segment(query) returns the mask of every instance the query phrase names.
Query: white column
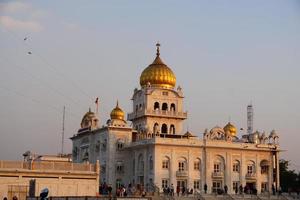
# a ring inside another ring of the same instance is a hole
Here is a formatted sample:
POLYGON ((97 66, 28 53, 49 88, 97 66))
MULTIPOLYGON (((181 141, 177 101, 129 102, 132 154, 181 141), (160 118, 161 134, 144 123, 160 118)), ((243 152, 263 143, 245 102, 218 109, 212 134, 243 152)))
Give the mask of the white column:
POLYGON ((224 185, 225 183, 224 187, 226 184, 228 188, 228 193, 232 193, 233 190, 232 189, 231 172, 232 174, 232 166, 231 153, 227 152, 226 153, 225 169, 224 185))
POLYGON ((261 176, 262 178, 261 174, 260 159, 259 155, 256 155, 256 188, 258 193, 262 192, 261 191, 261 176))
POLYGON ((212 177, 213 167, 212 162, 214 161, 210 159, 212 159, 210 154, 207 150, 206 155, 206 179, 207 189, 207 193, 211 193, 212 192, 211 188, 212 190, 212 177))
POLYGON ((193 162, 191 154, 191 153, 190 149, 188 152, 188 156, 187 160, 188 158, 188 164, 187 162, 188 167, 187 168, 188 172, 188 176, 187 185, 186 187, 190 190, 193 186, 192 185, 193 181, 194 180, 192 179, 197 177, 192 177, 193 167, 193 162))
POLYGON ((173 184, 175 190, 176 184, 175 185, 176 180, 176 158, 174 150, 173 149, 171 153, 170 168, 170 185, 173 184))
POLYGON ((247 171, 247 165, 244 153, 242 151, 241 155, 241 159, 240 174, 240 183, 244 188, 246 184, 245 176, 247 171))
POLYGON ((273 178, 273 167, 274 165, 273 160, 273 156, 271 151, 270 154, 269 161, 270 159, 269 165, 268 180, 268 191, 271 192, 272 192, 272 185, 274 181, 273 178))

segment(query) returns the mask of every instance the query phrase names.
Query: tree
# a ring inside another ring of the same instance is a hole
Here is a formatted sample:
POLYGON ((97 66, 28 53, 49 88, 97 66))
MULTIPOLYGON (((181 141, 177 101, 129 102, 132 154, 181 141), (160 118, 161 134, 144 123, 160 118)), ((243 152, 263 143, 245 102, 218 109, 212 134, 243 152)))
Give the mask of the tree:
POLYGON ((300 173, 297 174, 294 170, 289 170, 290 161, 289 161, 282 159, 279 162, 280 177, 280 181, 282 189, 283 192, 287 192, 300 190, 300 173))

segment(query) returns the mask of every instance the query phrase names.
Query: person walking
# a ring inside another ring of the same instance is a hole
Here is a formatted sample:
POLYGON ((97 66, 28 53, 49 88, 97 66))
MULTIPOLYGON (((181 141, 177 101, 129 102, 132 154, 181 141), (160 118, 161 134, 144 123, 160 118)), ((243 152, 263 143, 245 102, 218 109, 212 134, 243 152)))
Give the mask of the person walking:
POLYGON ((208 187, 206 183, 205 182, 204 187, 205 195, 207 192, 207 187, 208 187))
POLYGON ((224 187, 224 193, 227 194, 228 190, 228 188, 226 184, 224 187))
POLYGON ((243 188, 242 183, 239 187, 240 194, 243 194, 243 188))
POLYGON ((171 192, 171 196, 174 196, 174 185, 172 183, 170 188, 171 192))
POLYGON ((176 191, 177 196, 179 196, 180 192, 180 186, 178 185, 177 184, 176 191))

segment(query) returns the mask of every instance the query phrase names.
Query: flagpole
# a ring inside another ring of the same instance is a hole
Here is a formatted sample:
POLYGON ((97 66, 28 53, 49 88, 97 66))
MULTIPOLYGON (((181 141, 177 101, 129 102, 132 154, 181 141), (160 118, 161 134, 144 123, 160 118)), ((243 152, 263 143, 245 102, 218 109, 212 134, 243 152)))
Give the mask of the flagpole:
POLYGON ((61 149, 61 155, 65 154, 64 153, 64 139, 65 125, 65 105, 63 108, 63 116, 62 131, 62 141, 61 141, 62 143, 61 146, 62 144, 61 149))
POLYGON ((99 107, 98 104, 98 100, 99 100, 97 96, 95 103, 96 105, 96 114, 98 117, 98 111, 99 107))

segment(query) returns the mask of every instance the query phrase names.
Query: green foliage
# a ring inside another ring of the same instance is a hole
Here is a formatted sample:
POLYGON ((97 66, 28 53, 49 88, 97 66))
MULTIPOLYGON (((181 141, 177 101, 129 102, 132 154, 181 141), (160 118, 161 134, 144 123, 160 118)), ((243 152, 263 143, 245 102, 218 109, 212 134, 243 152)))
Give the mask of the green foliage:
POLYGON ((281 159, 279 163, 280 177, 280 181, 283 192, 296 191, 300 189, 300 173, 297 174, 294 170, 289 170, 289 163, 291 161, 287 161, 283 159, 281 159))

